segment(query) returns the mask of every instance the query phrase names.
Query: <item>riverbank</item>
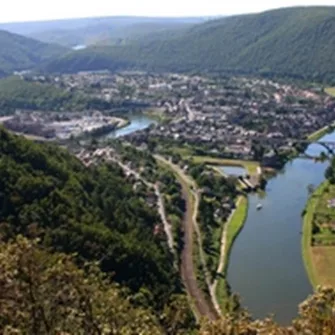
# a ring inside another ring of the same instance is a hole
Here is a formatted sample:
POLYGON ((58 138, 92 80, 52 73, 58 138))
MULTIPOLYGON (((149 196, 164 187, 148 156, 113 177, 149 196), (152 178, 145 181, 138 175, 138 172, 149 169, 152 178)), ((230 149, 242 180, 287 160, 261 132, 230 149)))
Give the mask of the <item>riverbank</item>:
POLYGON ((335 126, 335 122, 322 128, 314 132, 308 136, 308 140, 315 141, 319 140, 321 138, 332 131, 334 126, 335 126))
POLYGON ((115 120, 117 123, 116 129, 121 129, 130 125, 131 121, 129 119, 125 118, 115 117, 115 120))
POLYGON ((325 92, 331 96, 335 97, 335 87, 329 87, 325 89, 325 92))
POLYGON ((325 193, 329 192, 329 188, 334 187, 329 184, 329 182, 325 181, 318 187, 309 199, 307 204, 303 221, 302 253, 303 255, 304 263, 310 282, 314 288, 319 285, 329 285, 335 288, 335 246, 312 246, 313 230, 313 220, 315 220, 316 211, 321 208, 320 201, 323 201, 325 197, 325 193))
POLYGON ((236 203, 236 208, 228 223, 227 221, 228 226, 226 243, 225 258, 223 271, 226 272, 229 262, 229 258, 234 242, 243 228, 245 222, 247 217, 248 209, 248 200, 247 196, 241 195, 238 199, 236 203))
POLYGON ((242 230, 247 217, 248 209, 248 198, 245 196, 239 196, 236 202, 236 208, 229 218, 226 223, 226 231, 224 245, 223 258, 223 262, 221 267, 217 274, 218 278, 217 286, 215 284, 215 293, 221 309, 223 311, 225 311, 228 299, 230 294, 229 290, 226 276, 227 270, 229 263, 229 259, 232 249, 234 242, 242 230))

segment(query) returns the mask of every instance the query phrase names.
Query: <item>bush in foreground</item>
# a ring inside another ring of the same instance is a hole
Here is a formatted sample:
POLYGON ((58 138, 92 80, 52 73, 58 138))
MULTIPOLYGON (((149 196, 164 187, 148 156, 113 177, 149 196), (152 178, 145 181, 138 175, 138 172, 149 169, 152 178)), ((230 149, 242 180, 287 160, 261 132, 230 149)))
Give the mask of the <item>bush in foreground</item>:
POLYGON ((37 242, 28 240, 20 236, 15 241, 7 243, 0 243, 0 334, 111 334, 130 335, 145 334, 152 335, 159 334, 242 335, 335 335, 335 289, 318 287, 315 293, 299 306, 299 316, 290 327, 280 327, 272 319, 254 320, 245 312, 239 312, 213 322, 204 319, 197 330, 194 326, 184 298, 178 297, 171 302, 157 318, 151 310, 134 306, 131 297, 125 295, 122 289, 108 281, 96 266, 90 264, 79 270, 73 262, 73 257, 59 253, 53 254, 39 248, 37 242))

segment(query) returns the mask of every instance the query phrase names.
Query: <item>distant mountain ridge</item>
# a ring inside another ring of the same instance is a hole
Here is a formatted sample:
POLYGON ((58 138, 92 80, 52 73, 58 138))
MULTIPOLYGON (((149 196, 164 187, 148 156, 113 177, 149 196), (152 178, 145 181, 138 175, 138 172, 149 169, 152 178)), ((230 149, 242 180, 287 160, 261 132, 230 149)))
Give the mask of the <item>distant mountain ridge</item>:
POLYGON ((24 70, 32 68, 53 57, 57 57, 68 51, 66 48, 60 46, 48 44, 38 41, 5 31, 0 30, 0 75, 6 75, 11 73, 16 70, 24 70))
POLYGON ((335 77, 335 7, 294 7, 269 11, 258 14, 242 15, 215 20, 195 25, 179 34, 164 38, 152 39, 144 38, 129 44, 111 47, 93 47, 77 52, 68 54, 49 63, 45 70, 49 71, 72 72, 84 70, 109 69, 113 70, 128 69, 138 69, 158 71, 199 71, 283 75, 301 78, 325 79, 330 80, 335 77))
POLYGON ((155 32, 156 30, 189 27, 195 24, 204 22, 207 18, 203 17, 182 17, 178 18, 172 17, 137 17, 118 16, 114 17, 100 17, 76 19, 68 19, 48 21, 12 23, 0 24, 0 28, 15 33, 23 35, 48 43, 53 43, 69 47, 73 47, 76 45, 90 45, 101 41, 112 40, 128 37, 132 35, 138 35, 137 30, 144 32, 155 32))

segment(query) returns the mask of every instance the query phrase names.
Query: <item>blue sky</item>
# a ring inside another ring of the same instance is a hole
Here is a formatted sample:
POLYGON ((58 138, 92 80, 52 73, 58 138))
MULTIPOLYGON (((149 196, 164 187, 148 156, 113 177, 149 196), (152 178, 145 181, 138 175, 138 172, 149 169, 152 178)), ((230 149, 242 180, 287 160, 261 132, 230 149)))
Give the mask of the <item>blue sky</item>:
POLYGON ((225 15, 264 11, 268 9, 291 6, 304 5, 335 5, 335 0, 232 0, 169 0, 165 1, 153 0, 58 0, 1 0, 4 2, 1 7, 0 16, 0 22, 26 21, 52 19, 80 17, 101 16, 127 15, 146 16, 202 16, 225 15))

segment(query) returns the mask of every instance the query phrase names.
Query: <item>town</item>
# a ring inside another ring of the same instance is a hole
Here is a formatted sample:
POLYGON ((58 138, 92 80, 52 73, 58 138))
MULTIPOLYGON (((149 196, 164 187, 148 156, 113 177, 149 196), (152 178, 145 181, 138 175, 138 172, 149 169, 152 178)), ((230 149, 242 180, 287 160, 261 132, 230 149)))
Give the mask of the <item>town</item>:
POLYGON ((63 113, 55 112, 45 113, 37 111, 33 112, 27 111, 21 111, 17 110, 13 116, 3 118, 2 120, 5 127, 14 132, 52 140, 67 140, 71 138, 77 138, 84 135, 102 135, 127 125, 127 120, 120 118, 103 115, 100 111, 90 112, 90 111, 74 113, 62 112, 63 113))
MULTIPOLYGON (((148 139, 153 139, 174 141, 178 146, 184 145, 199 146, 214 154, 219 152, 227 157, 242 159, 255 159, 254 142, 276 139, 276 150, 291 151, 295 139, 305 139, 312 133, 333 123, 335 119, 335 100, 324 93, 322 86, 292 85, 271 80, 239 77, 211 77, 174 74, 153 74, 141 72, 125 72, 114 74, 104 71, 94 73, 86 72, 52 77, 38 76, 29 78, 35 81, 52 84, 70 91, 80 90, 89 96, 106 100, 111 104, 111 112, 120 112, 120 103, 131 106, 138 111, 142 111, 163 121, 156 125, 130 135, 126 139, 138 146, 148 143, 148 139)), ((269 145, 263 155, 273 156, 273 148, 269 145)))

